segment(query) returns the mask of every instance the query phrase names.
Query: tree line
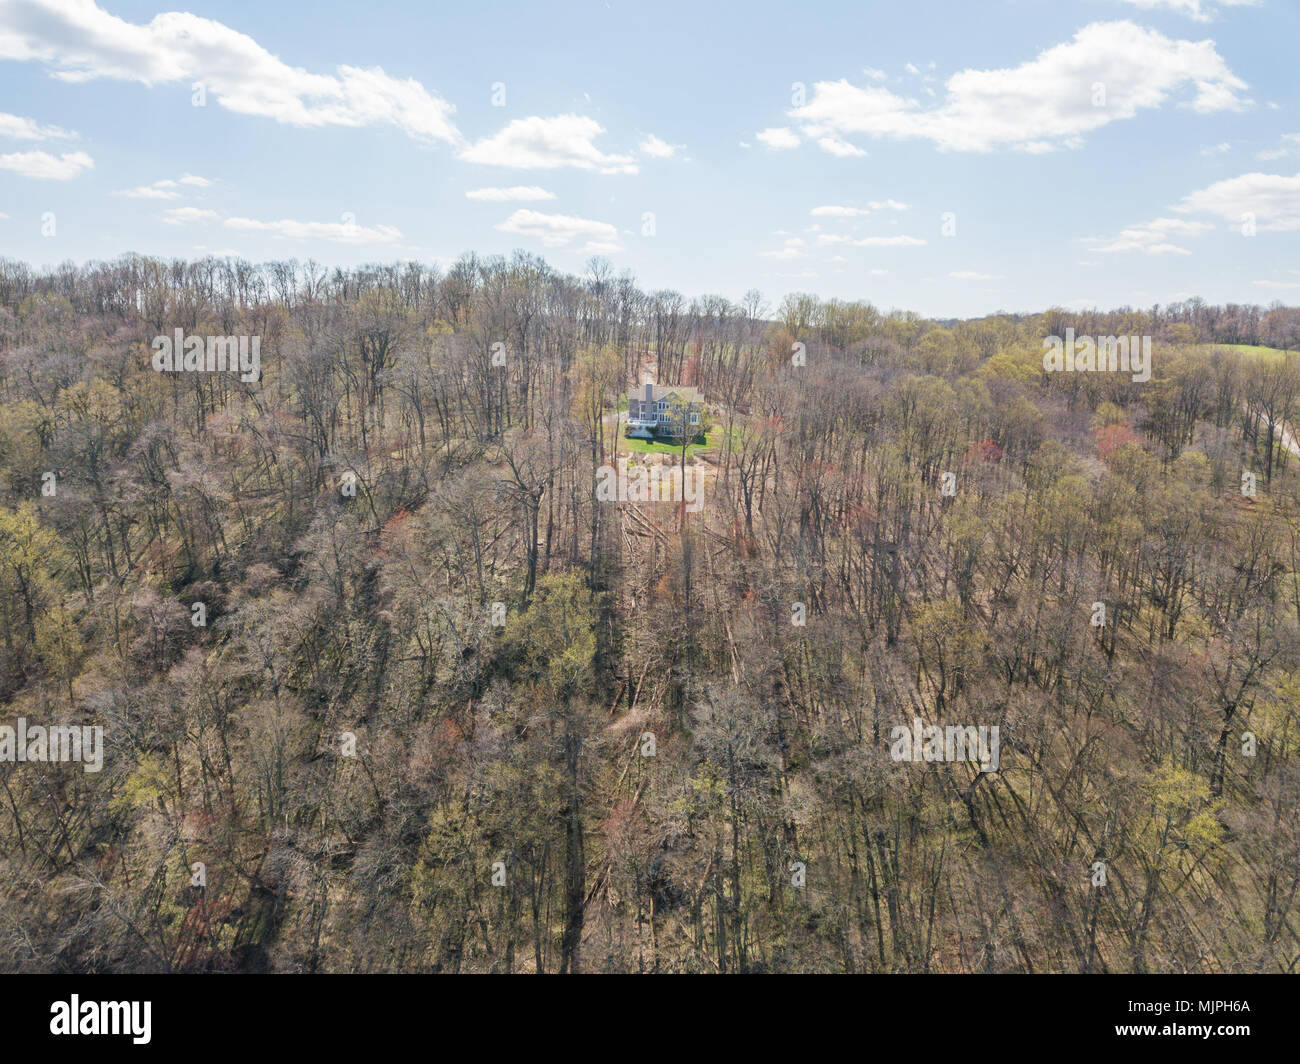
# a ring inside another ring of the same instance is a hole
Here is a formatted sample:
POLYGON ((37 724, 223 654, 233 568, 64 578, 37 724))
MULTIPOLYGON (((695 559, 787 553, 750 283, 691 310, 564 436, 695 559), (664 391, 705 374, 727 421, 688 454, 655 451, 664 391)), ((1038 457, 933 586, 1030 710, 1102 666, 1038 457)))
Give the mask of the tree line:
POLYGON ((9 968, 27 971, 1294 971, 1300 957, 1295 900, 1300 881, 1297 667, 1300 663, 1300 483, 1293 468, 1300 362, 1216 344, 1295 348, 1295 310, 1182 303, 1143 311, 1006 315, 943 323, 858 302, 648 293, 600 259, 575 277, 521 254, 335 270, 310 262, 120 260, 44 271, 0 262, 0 686, 5 718, 103 725, 105 768, 0 762, 0 920, 9 968), (618 450, 618 401, 653 365, 661 383, 696 385, 712 406, 706 507, 597 503, 592 484, 618 450), (1154 337, 1152 377, 1044 371, 1042 340, 1065 332, 1154 337), (260 336, 262 377, 153 371, 150 341, 179 328, 189 335, 260 336), (913 724, 998 727, 1001 763, 893 761, 890 735, 913 724))

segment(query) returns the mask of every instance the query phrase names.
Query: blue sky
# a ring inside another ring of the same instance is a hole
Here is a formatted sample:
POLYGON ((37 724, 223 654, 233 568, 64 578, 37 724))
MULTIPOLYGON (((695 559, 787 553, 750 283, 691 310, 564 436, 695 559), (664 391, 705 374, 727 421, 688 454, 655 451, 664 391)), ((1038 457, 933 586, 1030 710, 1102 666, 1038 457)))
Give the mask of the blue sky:
POLYGON ((467 250, 490 255, 525 248, 576 274, 597 253, 647 287, 738 297, 755 287, 772 303, 793 290, 946 316, 1084 306, 1148 305, 1199 295, 1213 302, 1300 303, 1300 99, 1293 68, 1300 7, 1294 0, 936 0, 816 3, 572 3, 190 2, 180 9, 131 0, 0 0, 0 254, 42 265, 141 253, 188 258, 208 253, 346 264, 414 258, 446 264, 467 250))

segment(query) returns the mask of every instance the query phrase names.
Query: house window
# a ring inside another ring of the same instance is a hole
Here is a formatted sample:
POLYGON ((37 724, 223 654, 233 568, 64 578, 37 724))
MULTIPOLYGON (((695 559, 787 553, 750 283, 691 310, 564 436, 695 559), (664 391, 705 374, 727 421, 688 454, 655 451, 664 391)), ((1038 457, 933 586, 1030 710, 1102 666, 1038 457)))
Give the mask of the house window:
POLYGON ((690 416, 690 424, 695 425, 699 424, 699 413, 692 413, 690 416))

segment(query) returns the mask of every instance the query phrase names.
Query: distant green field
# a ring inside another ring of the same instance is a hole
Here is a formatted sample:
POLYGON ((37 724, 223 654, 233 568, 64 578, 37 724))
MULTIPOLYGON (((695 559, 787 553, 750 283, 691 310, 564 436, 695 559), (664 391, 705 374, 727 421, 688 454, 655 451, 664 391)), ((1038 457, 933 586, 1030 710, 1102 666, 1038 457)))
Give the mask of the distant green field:
POLYGON ((1280 360, 1290 355, 1295 356, 1298 352, 1286 352, 1280 349, 1262 346, 1239 344, 1202 344, 1201 347, 1207 350, 1211 350, 1215 348, 1221 348, 1263 359, 1273 359, 1280 360))

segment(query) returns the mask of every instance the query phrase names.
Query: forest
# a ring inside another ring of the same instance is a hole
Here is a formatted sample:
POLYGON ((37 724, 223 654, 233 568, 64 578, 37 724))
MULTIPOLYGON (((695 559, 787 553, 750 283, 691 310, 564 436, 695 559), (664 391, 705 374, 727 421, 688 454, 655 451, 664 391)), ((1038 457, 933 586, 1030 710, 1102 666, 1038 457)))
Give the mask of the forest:
POLYGON ((574 276, 522 252, 439 267, 412 262, 344 269, 298 261, 120 259, 43 269, 0 260, 0 725, 102 728, 102 765, 0 756, 0 968, 13 972, 1274 973, 1300 970, 1300 314, 1288 307, 1177 305, 943 320, 811 295, 720 297, 645 290, 599 257, 574 276), (697 389, 709 405, 707 443, 629 447, 620 411, 646 381, 697 389), (1151 376, 1044 370, 1044 340, 1074 334, 1151 338, 1151 376), (258 371, 158 372, 156 340, 181 335, 257 340, 258 371), (703 504, 598 496, 597 479, 622 456, 640 468, 696 472, 703 504), (982 729, 1000 742, 997 759, 895 756, 895 735, 915 729, 982 729))

